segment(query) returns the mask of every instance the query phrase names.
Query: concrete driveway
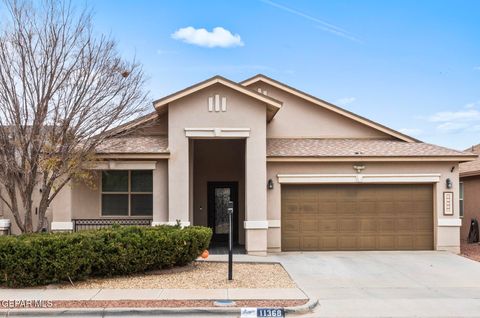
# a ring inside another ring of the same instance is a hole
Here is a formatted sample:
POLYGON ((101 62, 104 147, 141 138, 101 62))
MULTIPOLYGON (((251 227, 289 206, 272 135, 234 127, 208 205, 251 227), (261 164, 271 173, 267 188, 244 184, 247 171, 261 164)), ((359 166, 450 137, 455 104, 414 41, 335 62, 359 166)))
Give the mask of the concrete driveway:
POLYGON ((301 317, 480 317, 480 263, 446 252, 343 252, 283 253, 270 257, 281 262, 302 289, 319 299, 319 305, 313 314, 304 315, 301 317))

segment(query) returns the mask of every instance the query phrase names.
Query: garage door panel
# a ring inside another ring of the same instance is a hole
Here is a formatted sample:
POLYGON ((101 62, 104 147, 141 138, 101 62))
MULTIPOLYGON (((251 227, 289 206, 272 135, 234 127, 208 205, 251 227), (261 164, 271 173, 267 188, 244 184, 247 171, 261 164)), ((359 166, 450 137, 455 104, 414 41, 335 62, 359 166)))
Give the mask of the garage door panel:
POLYGON ((359 249, 364 250, 374 250, 376 249, 377 239, 375 235, 371 235, 369 236, 363 236, 359 237, 358 244, 359 242, 359 249))
POLYGON ((383 218, 378 220, 378 228, 379 232, 391 232, 395 231, 395 219, 393 218, 383 218))
POLYGON ((394 235, 390 234, 388 235, 381 235, 377 236, 377 249, 380 250, 395 250, 395 239, 394 235))
POLYGON ((338 237, 336 236, 323 236, 319 238, 319 250, 334 250, 338 249, 338 237))
POLYGON ((293 236, 289 235, 289 236, 283 239, 282 240, 282 249, 286 251, 295 251, 302 250, 303 248, 301 244, 300 245, 301 237, 299 236, 293 236))
POLYGON ((338 231, 338 227, 336 218, 331 219, 324 218, 326 219, 319 219, 318 222, 318 230, 322 232, 327 232, 332 231, 336 232, 338 231))
POLYGON ((336 205, 336 211, 337 213, 348 214, 356 214, 356 207, 357 205, 355 201, 338 201, 336 205))
POLYGON ((304 236, 302 239, 302 244, 303 250, 312 251, 318 250, 319 248, 319 238, 315 236, 304 236))
POLYGON ((300 231, 300 219, 292 220, 294 219, 287 219, 282 225, 282 227, 285 232, 285 234, 294 233, 299 233, 300 231))
POLYGON ((290 185, 282 187, 282 250, 392 250, 433 249, 433 189, 431 185, 290 185))
POLYGON ((409 235, 401 235, 396 237, 396 245, 397 243, 396 249, 401 250, 411 250, 415 249, 414 242, 414 237, 409 235))
POLYGON ((338 222, 338 231, 341 232, 348 232, 346 233, 357 231, 358 229, 359 220, 355 218, 351 218, 349 219, 340 219, 338 222))
POLYGON ((303 233, 313 232, 317 232, 319 231, 317 219, 302 219, 301 222, 300 231, 303 233))
POLYGON ((364 219, 360 219, 359 222, 359 231, 364 232, 376 232, 377 230, 377 220, 373 218, 366 218, 364 219))
POLYGON ((316 200, 315 202, 303 202, 300 207, 301 211, 301 213, 305 215, 310 214, 316 215, 318 212, 318 208, 316 200))

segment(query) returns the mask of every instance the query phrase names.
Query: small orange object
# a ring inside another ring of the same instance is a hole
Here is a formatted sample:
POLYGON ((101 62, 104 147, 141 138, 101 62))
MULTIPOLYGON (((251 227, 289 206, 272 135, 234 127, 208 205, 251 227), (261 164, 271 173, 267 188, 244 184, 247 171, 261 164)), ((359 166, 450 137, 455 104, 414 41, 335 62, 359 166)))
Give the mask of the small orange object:
POLYGON ((201 255, 202 258, 204 259, 208 258, 209 254, 208 250, 205 250, 201 255))

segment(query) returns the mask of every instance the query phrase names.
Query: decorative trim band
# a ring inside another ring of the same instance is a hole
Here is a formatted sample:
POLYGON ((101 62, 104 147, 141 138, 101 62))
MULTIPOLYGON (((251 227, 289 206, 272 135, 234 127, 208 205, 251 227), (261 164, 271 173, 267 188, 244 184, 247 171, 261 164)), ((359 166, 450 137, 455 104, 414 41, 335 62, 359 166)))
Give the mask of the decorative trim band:
POLYGON ((329 183, 335 184, 336 183, 434 183, 440 181, 440 174, 278 174, 277 177, 279 183, 290 184, 303 184, 308 183, 312 184, 329 183))
MULTIPOLYGON (((151 223, 151 226, 168 225, 172 226, 177 225, 177 222, 175 221, 159 222, 155 222, 155 221, 151 223)), ((181 227, 186 227, 191 225, 189 221, 181 221, 180 223, 181 227)))
POLYGON ((460 227, 462 224, 462 220, 458 218, 439 218, 438 221, 438 226, 447 227, 460 227))
POLYGON ((50 227, 52 231, 73 231, 73 222, 51 222, 51 223, 50 227))
POLYGON ((266 221, 244 221, 244 229, 268 229, 269 225, 269 221, 264 220, 266 221))
POLYGON ((185 128, 185 133, 186 137, 203 138, 248 138, 250 135, 250 128, 185 128))
POLYGON ((280 228, 281 226, 281 220, 268 220, 268 227, 271 228, 280 228))
POLYGON ((121 161, 111 160, 109 161, 104 161, 96 163, 90 170, 155 170, 156 168, 157 161, 121 161))

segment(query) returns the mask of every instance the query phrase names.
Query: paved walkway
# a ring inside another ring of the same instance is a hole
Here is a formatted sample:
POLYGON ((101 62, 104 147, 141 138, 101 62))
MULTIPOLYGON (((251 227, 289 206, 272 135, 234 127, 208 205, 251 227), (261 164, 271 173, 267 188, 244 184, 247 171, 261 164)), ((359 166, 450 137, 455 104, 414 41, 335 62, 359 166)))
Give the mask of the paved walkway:
POLYGON ((309 299, 300 289, 296 288, 258 289, 236 288, 231 288, 227 289, 0 289, 0 300, 50 300, 54 301, 65 300, 222 300, 226 299, 235 300, 249 300, 253 299, 260 300, 283 299, 293 300, 304 299, 309 299))

